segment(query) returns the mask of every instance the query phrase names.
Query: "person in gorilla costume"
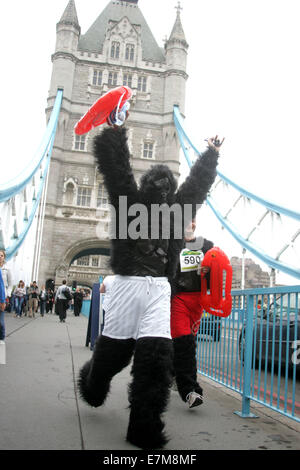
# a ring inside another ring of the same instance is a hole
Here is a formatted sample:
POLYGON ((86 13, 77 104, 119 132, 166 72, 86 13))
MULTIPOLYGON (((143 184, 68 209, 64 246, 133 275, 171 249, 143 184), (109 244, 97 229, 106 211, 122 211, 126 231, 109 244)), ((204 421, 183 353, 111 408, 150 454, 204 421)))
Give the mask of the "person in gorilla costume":
MULTIPOLYGON (((98 407, 104 403, 109 391, 112 378, 133 360, 131 372, 132 381, 128 389, 130 414, 126 438, 129 442, 143 449, 161 448, 168 442, 161 417, 167 406, 173 379, 173 348, 170 330, 170 300, 171 290, 169 280, 175 277, 180 252, 183 245, 183 238, 176 239, 173 225, 168 240, 162 236, 162 218, 159 224, 159 237, 133 239, 118 232, 124 225, 128 228, 133 218, 122 210, 121 196, 126 196, 128 208, 138 203, 143 204, 151 213, 151 204, 181 204, 191 204, 195 207, 203 202, 216 176, 219 140, 213 138, 208 140, 208 148, 195 162, 188 177, 178 190, 175 178, 168 166, 159 164, 152 167, 142 177, 138 188, 130 163, 130 156, 127 140, 127 131, 125 126, 117 127, 106 127, 94 140, 94 154, 98 168, 103 176, 110 201, 116 212, 116 236, 111 241, 111 266, 116 277, 111 289, 109 305, 106 310, 106 321, 102 335, 97 338, 91 359, 84 364, 79 373, 78 383, 80 396, 91 406, 98 407)), ((148 226, 150 230, 152 221, 149 215, 148 226)))

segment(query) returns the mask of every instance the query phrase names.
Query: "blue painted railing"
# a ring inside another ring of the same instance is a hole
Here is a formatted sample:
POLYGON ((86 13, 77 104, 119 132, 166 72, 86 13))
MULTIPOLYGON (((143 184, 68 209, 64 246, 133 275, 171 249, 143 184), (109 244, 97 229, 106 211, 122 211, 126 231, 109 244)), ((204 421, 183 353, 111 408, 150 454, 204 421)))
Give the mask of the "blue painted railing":
POLYGON ((255 416, 250 411, 251 401, 257 402, 300 423, 300 286, 279 287, 241 290, 232 290, 233 306, 231 315, 226 318, 220 318, 205 314, 202 318, 197 336, 197 356, 198 372, 231 389, 240 394, 242 398, 242 409, 236 413, 245 418, 255 416))

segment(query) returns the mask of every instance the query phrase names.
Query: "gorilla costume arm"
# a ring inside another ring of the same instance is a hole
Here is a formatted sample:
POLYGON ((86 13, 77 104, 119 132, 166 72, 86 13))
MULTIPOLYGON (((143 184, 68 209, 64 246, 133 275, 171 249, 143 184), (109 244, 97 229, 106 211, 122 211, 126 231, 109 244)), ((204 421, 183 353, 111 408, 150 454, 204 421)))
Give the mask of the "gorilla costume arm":
POLYGON ((111 204, 117 207, 119 203, 118 197, 123 195, 128 197, 128 205, 138 202, 138 190, 137 186, 130 163, 130 155, 127 142, 127 131, 125 127, 110 127, 104 129, 94 140, 94 154, 99 171, 104 175, 104 181, 110 200, 111 204))
MULTIPOLYGON (((217 175, 216 168, 218 163, 219 151, 212 147, 210 145, 205 152, 197 157, 198 158, 192 167, 189 175, 179 188, 175 196, 176 203, 180 204, 182 208, 186 204, 192 205, 192 218, 196 217, 197 206, 203 203, 217 175)), ((169 257, 168 276, 173 290, 173 278, 175 277, 178 264, 178 254, 184 246, 184 240, 174 240, 172 243, 173 253, 176 253, 177 259, 173 254, 169 257)), ((186 227, 182 226, 183 233, 186 227)), ((187 221, 184 220, 181 222, 185 223, 187 221)))
POLYGON ((193 204, 193 218, 196 214, 196 205, 204 202, 217 174, 216 169, 218 162, 219 152, 209 146, 208 149, 202 154, 198 156, 198 158, 192 167, 189 175, 179 188, 176 194, 176 202, 182 206, 185 204, 193 204))

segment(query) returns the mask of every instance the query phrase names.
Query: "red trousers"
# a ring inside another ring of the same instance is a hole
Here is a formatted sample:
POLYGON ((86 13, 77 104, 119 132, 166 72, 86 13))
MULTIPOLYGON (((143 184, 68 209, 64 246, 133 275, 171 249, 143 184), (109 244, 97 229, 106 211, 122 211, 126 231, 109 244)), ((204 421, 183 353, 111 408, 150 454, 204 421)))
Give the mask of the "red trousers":
POLYGON ((196 335, 200 325, 201 318, 203 313, 203 309, 201 306, 199 301, 200 297, 200 292, 183 292, 174 296, 171 301, 171 334, 172 338, 176 338, 184 335, 188 335, 192 334, 196 335))

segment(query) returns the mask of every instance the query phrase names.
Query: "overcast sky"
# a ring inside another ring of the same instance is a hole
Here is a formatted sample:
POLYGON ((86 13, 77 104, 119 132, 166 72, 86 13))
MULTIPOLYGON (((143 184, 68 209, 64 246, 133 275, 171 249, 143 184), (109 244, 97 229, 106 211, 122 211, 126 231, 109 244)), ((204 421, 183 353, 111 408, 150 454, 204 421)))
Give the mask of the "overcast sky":
MULTIPOLYGON (((299 0, 181 0, 181 19, 189 46, 186 109, 186 127, 196 147, 203 151, 206 137, 217 134, 225 136, 219 168, 227 176, 246 189, 281 205, 299 211, 299 146, 300 74, 299 59, 300 39, 299 16, 299 0)), ((17 171, 22 170, 35 153, 45 129, 45 110, 52 69, 51 56, 55 49, 56 26, 69 0, 16 0, 12 2, 1 2, 1 54, 2 62, 0 79, 2 95, 1 100, 1 155, 2 169, 0 181, 6 181, 17 171)), ((139 6, 158 43, 162 47, 164 38, 170 35, 176 16, 177 0, 139 0, 139 6)), ((109 0, 75 0, 81 30, 83 35, 107 4, 109 0)), ((210 220, 205 218, 201 232, 227 251, 229 255, 240 255, 240 249, 235 243, 230 244, 223 232, 214 226, 210 220)), ((182 171, 186 172, 186 165, 182 165, 182 171)), ((295 279, 290 283, 298 284, 295 279)), ((268 249, 268 240, 264 248, 268 249)), ((295 264, 292 258, 289 263, 295 264)))

